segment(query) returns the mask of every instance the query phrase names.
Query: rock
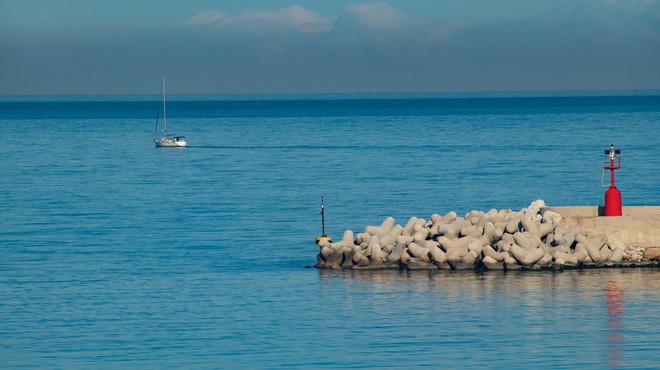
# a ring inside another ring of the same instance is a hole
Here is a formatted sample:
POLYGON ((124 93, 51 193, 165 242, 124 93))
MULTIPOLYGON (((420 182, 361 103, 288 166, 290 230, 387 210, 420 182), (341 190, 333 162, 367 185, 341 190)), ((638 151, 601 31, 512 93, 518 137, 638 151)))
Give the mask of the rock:
MULTIPOLYGON (((496 250, 499 252, 510 252, 510 250, 511 246, 515 244, 515 241, 511 240, 505 240, 504 238, 498 242, 496 246, 497 248, 496 250)), ((511 235, 509 234, 504 234, 507 235, 511 235)))
POLYGON ((433 262, 433 263, 438 269, 449 270, 451 269, 451 267, 447 261, 443 261, 445 262, 433 262))
POLYGON ((370 261, 368 257, 364 255, 366 250, 360 250, 354 254, 352 259, 353 261, 354 266, 365 266, 369 265, 370 261))
POLYGON ((584 262, 589 256, 589 255, 584 245, 580 243, 578 243, 572 255, 574 257, 578 260, 579 263, 584 263, 584 262))
POLYGON ((586 249, 591 260, 595 263, 600 263, 605 261, 607 257, 600 251, 601 245, 596 244, 600 241, 595 241, 582 234, 576 235, 576 240, 578 244, 582 244, 586 249))
POLYGON ((460 234, 460 230, 464 227, 471 225, 471 223, 462 218, 455 218, 451 223, 443 224, 439 224, 438 229, 437 227, 438 234, 442 235, 450 239, 454 239, 460 234))
POLYGON ((556 251, 553 256, 555 261, 561 260, 563 262, 562 265, 566 264, 569 265, 574 266, 578 265, 580 261, 573 255, 569 253, 566 252, 556 251))
POLYGON ((453 222, 457 217, 457 216, 456 212, 452 211, 450 211, 439 219, 436 223, 447 224, 453 222))
POLYGON ((571 249, 567 246, 563 245, 558 245, 560 246, 552 247, 550 248, 550 252, 554 254, 556 252, 558 252, 571 253, 571 249))
POLYGON ((498 262, 502 262, 508 257, 510 257, 509 253, 505 252, 498 252, 493 249, 490 245, 485 245, 483 248, 482 253, 485 257, 489 257, 494 260, 498 262))
POLYGON ((575 234, 566 228, 564 227, 556 226, 553 235, 553 244, 556 246, 560 246, 562 245, 570 248, 573 244, 575 240, 575 234))
POLYGON ((643 253, 645 249, 638 246, 630 245, 631 246, 626 246, 624 250, 624 259, 630 261, 635 262, 639 262, 641 261, 643 257, 643 253))
POLYGON ((583 264, 588 266, 590 265, 594 265, 595 263, 589 255, 587 255, 582 262, 583 264))
POLYGON ((505 270, 517 270, 521 269, 521 266, 520 266, 515 258, 509 257, 504 262, 505 270))
POLYGON ((482 235, 483 235, 483 228, 476 225, 470 224, 472 225, 464 226, 460 231, 460 235, 464 237, 467 236, 478 237, 482 235), (479 234, 476 236, 471 236, 474 234, 479 234))
POLYGON ((322 248, 320 254, 325 262, 323 267, 336 269, 341 268, 342 261, 343 255, 343 251, 337 251, 327 246, 322 248))
POLYGON ((539 226, 535 221, 526 216, 521 218, 521 223, 523 227, 524 231, 526 231, 530 234, 535 237, 540 237, 539 226))
POLYGON ((604 262, 609 261, 610 256, 611 256, 613 251, 606 245, 605 245, 600 248, 600 254, 602 259, 605 259, 601 262, 604 262))
POLYGON ((368 246, 369 237, 370 239, 371 235, 366 233, 358 233, 356 236, 356 238, 355 243, 358 245, 366 247, 367 244, 368 246))
POLYGON ((470 251, 460 258, 452 258, 448 255, 447 261, 452 268, 453 269, 459 270, 474 269, 478 255, 474 251, 470 251))
POLYGON ((552 265, 553 259, 552 255, 548 253, 546 253, 531 267, 539 267, 537 268, 549 267, 552 265))
POLYGON ((406 243, 406 241, 412 237, 397 236, 392 252, 386 257, 386 263, 393 263, 400 260, 402 255, 410 242, 406 243))
POLYGON ((414 242, 408 245, 408 251, 411 256, 412 257, 417 258, 421 258, 426 255, 428 254, 429 250, 426 248, 414 242))
POLYGON ((550 233, 546 235, 545 238, 542 238, 543 242, 549 246, 551 246, 555 245, 554 242, 554 233, 550 233))
POLYGON ((436 246, 437 247, 431 248, 430 247, 429 253, 429 257, 430 255, 431 262, 438 263, 445 263, 447 260, 446 253, 436 246))
POLYGON ((380 226, 367 226, 364 232, 369 234, 373 236, 384 237, 393 227, 396 221, 391 217, 387 217, 380 226))
MULTIPOLYGON (((329 247, 336 251, 340 250, 343 247, 347 247, 352 248, 354 245, 354 235, 352 231, 350 230, 345 230, 345 231, 342 238, 339 242, 330 243, 329 247)), ((322 247, 321 243, 319 243, 319 247, 323 248, 322 247)))
POLYGON ((534 218, 536 215, 540 214, 541 208, 547 207, 544 201, 540 199, 535 201, 534 201, 528 206, 524 215, 530 218, 534 218))
POLYGON ((376 264, 383 264, 387 256, 382 250, 381 247, 379 237, 374 235, 370 238, 369 244, 367 248, 367 252, 370 257, 371 263, 376 264))
POLYGON ((538 248, 542 243, 538 236, 532 233, 528 232, 518 232, 514 234, 514 240, 516 244, 523 248, 527 250, 532 250, 538 248))
POLYGON ((520 219, 518 218, 510 221, 509 222, 506 227, 506 232, 510 234, 514 234, 519 231, 520 231, 520 219))
POLYGON ((624 248, 615 248, 607 259, 607 262, 611 262, 618 263, 622 262, 624 248))
POLYGON ((389 232, 380 238, 380 243, 381 247, 384 247, 395 242, 397 237, 401 235, 403 231, 403 227, 399 225, 395 225, 389 232))
POLYGON ((502 261, 495 260, 495 259, 489 256, 485 256, 482 260, 483 265, 488 269, 491 270, 503 270, 504 268, 504 262, 502 261))
POLYGON ((437 266, 432 263, 416 258, 410 258, 406 263, 406 267, 410 270, 437 270, 438 268, 437 266))
POLYGON ((563 218, 560 214, 550 211, 545 211, 543 215, 543 221, 547 223, 551 223, 555 225, 559 225, 563 223, 563 218))
POLYGON ((349 248, 344 248, 342 254, 342 261, 340 265, 342 269, 350 269, 354 265, 353 258, 354 254, 358 252, 354 251, 349 248))
POLYGON ((414 226, 418 220, 418 218, 414 216, 412 217, 411 217, 404 227, 402 231, 402 235, 408 236, 412 235, 412 231, 414 226))
POLYGON ((399 260, 401 264, 406 265, 408 261, 412 258, 409 253, 408 250, 405 250, 401 255, 401 256, 400 260, 399 260))
MULTIPOLYGON (((465 243, 459 242, 461 243, 457 243, 449 244, 445 243, 444 248, 446 250, 447 258, 448 262, 453 266, 454 264, 458 264, 460 259, 464 257, 468 252, 468 245, 469 241, 474 239, 465 238, 461 239, 468 239, 465 243)), ((463 241, 459 240, 457 241, 463 241)))
POLYGON ((504 233, 503 229, 497 227, 491 222, 485 223, 483 235, 481 238, 482 243, 480 244, 484 245, 488 244, 491 245, 496 244, 502 237, 504 233))
POLYGON ((651 247, 653 248, 648 248, 644 249, 643 254, 643 258, 649 259, 652 260, 660 260, 660 248, 659 248, 651 247))
POLYGON ((538 226, 538 230, 539 234, 538 237, 543 238, 550 234, 554 231, 555 225, 552 223, 543 223, 538 226))
POLYGON ((618 248, 625 250, 626 249, 626 245, 618 239, 612 238, 608 238, 608 244, 610 248, 610 249, 614 250, 618 248))
POLYGON ((481 256, 483 249, 483 247, 481 241, 478 239, 472 239, 468 244, 468 250, 473 251, 479 256, 481 256))
POLYGON ((424 227, 422 229, 421 227, 418 231, 417 230, 413 236, 413 240, 418 243, 420 243, 427 239, 430 230, 424 227))
POLYGON ((511 246, 511 253, 516 260, 524 267, 530 267, 539 260, 545 255, 544 251, 540 247, 532 250, 527 250, 515 244, 511 246))
POLYGON ((452 249, 467 247, 467 244, 474 238, 468 237, 463 237, 459 239, 450 239, 445 236, 438 238, 438 242, 443 249, 448 252, 452 249))
POLYGON ((429 241, 427 241, 426 245, 428 249, 428 255, 430 262, 434 264, 437 268, 442 269, 449 269, 451 268, 447 261, 446 253, 442 250, 436 242, 429 243, 429 241))

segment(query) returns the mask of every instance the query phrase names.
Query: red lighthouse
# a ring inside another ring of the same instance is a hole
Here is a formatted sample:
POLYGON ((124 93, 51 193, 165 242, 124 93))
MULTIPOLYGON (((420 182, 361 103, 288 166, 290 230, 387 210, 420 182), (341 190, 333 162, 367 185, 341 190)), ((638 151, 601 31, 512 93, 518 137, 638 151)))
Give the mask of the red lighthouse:
POLYGON ((620 157, 616 156, 622 152, 614 148, 613 143, 609 150, 605 150, 606 157, 604 169, 609 169, 611 174, 610 179, 610 186, 605 195, 605 216, 621 216, 622 214, 621 192, 615 187, 615 180, 614 171, 620 168, 620 157), (609 160, 609 166, 608 163, 608 158, 609 160))

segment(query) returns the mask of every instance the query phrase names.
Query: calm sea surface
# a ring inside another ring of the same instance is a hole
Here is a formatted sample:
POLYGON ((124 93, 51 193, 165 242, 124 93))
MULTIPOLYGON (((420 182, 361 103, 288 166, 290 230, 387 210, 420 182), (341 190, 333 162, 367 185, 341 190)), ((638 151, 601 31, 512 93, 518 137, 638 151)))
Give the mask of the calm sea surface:
POLYGON ((0 369, 177 368, 627 368, 660 368, 660 272, 657 268, 540 272, 487 272, 325 271, 304 267, 316 263, 315 237, 320 235, 320 198, 326 199, 326 233, 338 239, 346 228, 359 232, 391 215, 403 225, 412 215, 429 219, 431 214, 509 208, 517 210, 540 198, 550 205, 601 205, 604 151, 611 143, 622 150, 622 167, 615 175, 625 205, 660 205, 660 91, 603 93, 537 94, 227 96, 172 96, 168 104, 168 129, 188 136, 189 148, 157 150, 152 143, 159 103, 157 96, 69 97, 0 97, 0 185, 3 213, 0 223, 0 369))

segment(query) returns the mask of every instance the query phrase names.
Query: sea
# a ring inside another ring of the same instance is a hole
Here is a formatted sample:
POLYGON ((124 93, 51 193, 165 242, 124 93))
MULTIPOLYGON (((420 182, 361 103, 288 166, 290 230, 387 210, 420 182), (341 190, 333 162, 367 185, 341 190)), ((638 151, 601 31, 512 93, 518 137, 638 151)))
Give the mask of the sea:
POLYGON ((605 152, 612 145, 621 150, 621 168, 614 172, 624 206, 660 205, 660 91, 605 91, 403 94, 230 95, 171 95, 167 102, 167 131, 187 136, 187 148, 155 148, 153 138, 161 135, 163 108, 158 95, 96 96, 0 96, 0 193, 3 199, 0 226, 0 369, 365 369, 549 368, 554 369, 659 369, 660 361, 660 268, 620 268, 555 271, 375 271, 321 270, 313 267, 319 251, 314 239, 323 232, 339 241, 345 229, 358 233, 390 216, 403 225, 413 216, 428 219, 435 213, 521 209, 540 198, 549 206, 602 205, 609 182, 605 152), (325 206, 324 226, 320 213, 321 199, 325 206))

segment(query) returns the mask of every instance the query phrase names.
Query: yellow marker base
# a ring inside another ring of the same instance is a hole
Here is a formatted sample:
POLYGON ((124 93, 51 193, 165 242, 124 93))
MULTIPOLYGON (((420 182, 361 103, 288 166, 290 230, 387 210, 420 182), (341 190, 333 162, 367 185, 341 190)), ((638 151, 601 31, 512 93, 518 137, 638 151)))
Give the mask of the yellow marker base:
POLYGON ((327 240, 328 242, 332 242, 332 238, 325 235, 323 235, 321 236, 316 238, 316 242, 317 244, 322 240, 327 240))

